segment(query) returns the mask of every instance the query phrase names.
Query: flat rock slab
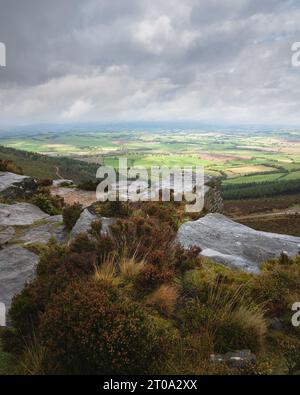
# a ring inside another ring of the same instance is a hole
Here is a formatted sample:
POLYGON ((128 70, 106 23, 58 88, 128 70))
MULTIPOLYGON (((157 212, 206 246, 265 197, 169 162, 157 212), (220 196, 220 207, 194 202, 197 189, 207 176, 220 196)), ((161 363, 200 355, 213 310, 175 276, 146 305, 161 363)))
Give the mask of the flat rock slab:
POLYGON ((4 204, 0 204, 0 225, 13 226, 22 225, 24 226, 31 225, 35 222, 49 217, 49 215, 45 213, 37 207, 31 204, 27 203, 19 203, 11 205, 4 204))
POLYGON ((263 262, 272 258, 279 257, 282 251, 286 251, 290 256, 294 256, 298 254, 300 250, 300 238, 292 236, 258 231, 233 221, 221 214, 209 214, 204 217, 196 221, 185 222, 178 230, 177 239, 186 249, 192 246, 197 246, 201 248, 201 255, 209 258, 228 267, 240 269, 244 271, 258 273, 263 262))
POLYGON ((4 303, 6 307, 6 312, 9 309, 13 296, 18 293, 23 289, 25 283, 29 281, 33 278, 39 257, 35 254, 22 247, 13 245, 0 250, 0 303, 4 303))
POLYGON ((15 231, 13 227, 9 226, 4 226, 0 225, 0 246, 2 246, 4 245, 14 238, 15 234, 15 231))
POLYGON ((91 226, 92 223, 97 220, 101 220, 102 224, 102 231, 101 229, 102 234, 107 234, 109 231, 109 226, 115 223, 116 219, 114 218, 109 218, 101 217, 101 218, 91 213, 88 209, 84 209, 80 216, 80 217, 73 228, 70 235, 71 239, 72 239, 78 236, 79 234, 88 232, 90 230, 91 226))
POLYGON ((25 229, 19 232, 18 240, 26 245, 26 244, 37 243, 47 243, 53 236, 57 241, 61 242, 65 241, 65 228, 62 222, 62 218, 61 214, 56 216, 53 216, 46 219, 47 222, 44 224, 33 226, 29 229, 25 229))

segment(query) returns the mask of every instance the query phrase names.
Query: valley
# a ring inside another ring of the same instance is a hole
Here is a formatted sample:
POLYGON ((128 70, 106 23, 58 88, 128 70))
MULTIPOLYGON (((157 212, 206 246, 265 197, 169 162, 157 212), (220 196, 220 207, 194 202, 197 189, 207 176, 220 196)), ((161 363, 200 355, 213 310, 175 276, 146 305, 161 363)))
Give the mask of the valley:
POLYGON ((207 174, 222 178, 225 184, 245 184, 276 181, 283 181, 300 180, 300 132, 296 130, 246 130, 228 130, 224 129, 210 130, 193 129, 147 130, 132 129, 126 130, 89 131, 85 132, 71 131, 60 133, 53 132, 29 133, 0 138, 0 145, 7 147, 46 155, 53 158, 67 157, 92 164, 118 167, 118 158, 127 157, 130 165, 149 167, 154 166, 182 167, 187 166, 204 166, 207 174))

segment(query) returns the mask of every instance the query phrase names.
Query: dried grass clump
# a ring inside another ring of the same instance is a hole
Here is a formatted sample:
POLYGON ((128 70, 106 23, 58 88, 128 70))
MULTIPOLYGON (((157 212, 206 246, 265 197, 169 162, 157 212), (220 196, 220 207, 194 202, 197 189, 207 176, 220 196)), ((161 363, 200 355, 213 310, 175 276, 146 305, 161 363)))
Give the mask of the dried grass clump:
POLYGON ((147 300, 147 304, 152 306, 156 308, 162 313, 167 314, 165 315, 170 315, 173 313, 178 297, 179 292, 177 288, 173 286, 169 285, 161 285, 160 287, 149 296, 147 300))
POLYGON ((100 266, 96 266, 95 270, 95 274, 94 277, 96 281, 100 281, 111 285, 115 285, 118 281, 117 274, 116 260, 114 255, 109 255, 100 266))
POLYGON ((145 261, 143 260, 139 262, 138 263, 134 257, 131 258, 123 258, 121 261, 119 266, 120 274, 125 280, 129 281, 134 280, 143 269, 144 269, 145 265, 145 261))

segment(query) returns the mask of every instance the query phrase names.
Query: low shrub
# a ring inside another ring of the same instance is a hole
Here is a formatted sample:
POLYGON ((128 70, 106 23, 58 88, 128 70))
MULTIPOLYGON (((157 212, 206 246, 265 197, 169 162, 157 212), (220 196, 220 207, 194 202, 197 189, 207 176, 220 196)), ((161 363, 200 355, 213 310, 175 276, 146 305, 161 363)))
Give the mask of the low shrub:
POLYGON ((169 264, 169 256, 172 251, 172 243, 176 233, 166 224, 161 224, 155 219, 139 217, 132 217, 127 219, 119 220, 110 227, 112 237, 119 252, 126 251, 129 258, 134 256, 139 260, 147 259, 147 262, 159 265, 165 264, 169 264))
POLYGON ((116 289, 95 281, 74 282, 63 292, 57 295, 48 306, 41 320, 40 332, 42 341, 47 347, 53 361, 58 364, 58 373, 121 374, 138 374, 150 372, 153 364, 157 362, 162 353, 160 346, 163 341, 158 338, 154 324, 140 306, 122 298, 116 289))
POLYGON ((61 214, 63 205, 64 203, 63 198, 62 198, 58 196, 53 196, 45 189, 44 189, 32 197, 31 202, 33 204, 39 207, 41 210, 50 215, 57 215, 61 214))
POLYGON ((71 252, 80 253, 88 252, 92 252, 96 251, 96 247, 95 242, 85 233, 81 233, 83 234, 80 234, 74 239, 70 242, 69 249, 71 252))
POLYGON ((96 214, 100 215, 104 217, 108 217, 125 218, 129 217, 132 213, 132 209, 129 203, 125 202, 121 202, 117 200, 117 201, 96 202, 92 205, 91 210, 96 214))
POLYGON ((169 269, 163 269, 151 264, 147 264, 139 273, 136 277, 134 283, 136 289, 143 293, 146 293, 156 288, 164 283, 170 282, 174 277, 174 272, 169 269))
POLYGON ((47 187, 52 186, 53 182, 53 180, 51 179, 39 179, 37 182, 39 187, 47 187))
POLYGON ((65 226, 68 231, 71 231, 74 226, 79 218, 82 211, 82 205, 78 203, 74 203, 76 204, 66 206, 63 210, 62 214, 63 216, 63 221, 65 226))

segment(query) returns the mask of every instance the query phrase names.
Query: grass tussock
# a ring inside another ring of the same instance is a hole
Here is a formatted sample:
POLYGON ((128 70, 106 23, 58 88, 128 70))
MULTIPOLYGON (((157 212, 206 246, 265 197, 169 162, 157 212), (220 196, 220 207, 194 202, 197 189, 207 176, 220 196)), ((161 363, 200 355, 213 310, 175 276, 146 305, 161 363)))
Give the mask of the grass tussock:
POLYGON ((21 364, 20 364, 22 371, 23 375, 41 375, 45 373, 45 364, 47 360, 47 348, 39 342, 37 338, 35 337, 30 343, 26 345, 21 359, 21 364))
POLYGON ((105 259, 103 263, 99 266, 96 266, 95 271, 94 277, 95 281, 107 283, 107 284, 114 285, 118 282, 117 275, 116 259, 114 255, 111 255, 105 259))
POLYGON ((122 258, 119 267, 120 274, 125 280, 129 281, 133 281, 139 274, 144 268, 146 264, 144 260, 140 261, 135 261, 137 260, 134 257, 130 258, 122 258))
POLYGON ((163 284, 149 296, 146 303, 149 305, 154 307, 163 314, 170 315, 174 312, 176 304, 179 294, 178 288, 174 287, 175 286, 167 285, 163 284))

